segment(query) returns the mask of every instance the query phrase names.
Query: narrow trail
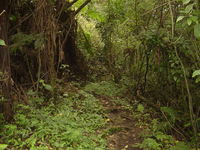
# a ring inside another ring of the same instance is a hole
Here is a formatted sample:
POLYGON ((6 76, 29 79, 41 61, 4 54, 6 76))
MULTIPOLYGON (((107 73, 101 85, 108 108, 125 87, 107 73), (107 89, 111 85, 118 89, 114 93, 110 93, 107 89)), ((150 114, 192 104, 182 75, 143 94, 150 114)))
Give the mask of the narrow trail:
POLYGON ((106 111, 107 117, 109 118, 107 127, 109 130, 109 134, 107 137, 108 145, 108 149, 111 150, 141 150, 141 149, 133 147, 133 145, 139 142, 140 142, 139 134, 141 133, 142 129, 141 129, 135 125, 136 121, 133 117, 131 112, 121 105, 114 102, 111 98, 104 96, 99 96, 98 98, 106 111))

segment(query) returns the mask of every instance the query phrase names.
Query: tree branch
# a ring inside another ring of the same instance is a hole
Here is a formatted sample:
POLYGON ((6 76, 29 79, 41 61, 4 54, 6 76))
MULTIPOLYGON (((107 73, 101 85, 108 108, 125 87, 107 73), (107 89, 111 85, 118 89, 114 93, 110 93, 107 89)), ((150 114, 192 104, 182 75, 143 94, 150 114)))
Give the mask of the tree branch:
POLYGON ((4 14, 6 11, 4 9, 0 14, 0 16, 4 14))
POLYGON ((76 15, 77 14, 87 5, 92 1, 90 0, 86 0, 75 12, 74 14, 76 15))
POLYGON ((78 1, 79 0, 74 0, 66 6, 67 9, 71 7, 72 5, 78 1))

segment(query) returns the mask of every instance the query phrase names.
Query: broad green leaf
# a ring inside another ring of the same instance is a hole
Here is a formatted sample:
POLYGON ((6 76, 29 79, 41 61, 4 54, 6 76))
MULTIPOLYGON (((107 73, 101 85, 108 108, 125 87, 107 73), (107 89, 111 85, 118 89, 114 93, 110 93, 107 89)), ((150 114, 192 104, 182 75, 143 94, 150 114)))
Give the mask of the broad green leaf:
POLYGON ((9 146, 6 144, 0 144, 0 150, 3 150, 7 148, 9 146))
POLYGON ((195 70, 192 75, 193 78, 199 75, 200 75, 200 70, 195 70))
POLYGON ((187 19, 187 23, 189 26, 193 23, 192 22, 191 18, 189 18, 187 19))
POLYGON ((186 14, 190 13, 193 9, 194 4, 189 4, 191 5, 186 6, 185 11, 184 9, 185 13, 188 13, 186 14))
POLYGON ((188 4, 191 0, 182 0, 182 1, 184 5, 188 4))
POLYGON ((200 37, 200 24, 196 24, 194 27, 194 35, 198 40, 200 37))
POLYGON ((176 22, 178 22, 184 19, 185 16, 180 16, 178 17, 176 22))
POLYGON ((44 84, 44 88, 47 90, 52 92, 53 91, 53 87, 52 86, 48 84, 44 84))
POLYGON ((0 46, 6 46, 5 41, 0 39, 0 46))
POLYGON ((40 79, 42 80, 39 80, 39 84, 40 82, 43 86, 44 84, 44 80, 40 79))

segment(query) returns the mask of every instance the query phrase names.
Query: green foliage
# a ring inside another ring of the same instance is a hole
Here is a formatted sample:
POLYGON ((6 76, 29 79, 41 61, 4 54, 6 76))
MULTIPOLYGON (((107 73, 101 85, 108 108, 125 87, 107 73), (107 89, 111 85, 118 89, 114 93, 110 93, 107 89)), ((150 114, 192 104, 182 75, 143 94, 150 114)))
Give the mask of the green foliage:
MULTIPOLYGON (((172 136, 166 133, 170 127, 168 122, 162 122, 160 118, 154 119, 153 119, 149 116, 146 117, 145 113, 143 112, 136 112, 134 116, 138 116, 137 117, 139 123, 137 125, 141 126, 139 127, 145 126, 145 128, 142 133, 141 136, 143 140, 142 142, 137 144, 133 145, 133 147, 138 147, 145 150, 189 150, 191 149, 189 145, 188 145, 184 142, 178 141, 172 136), (143 118, 143 119, 140 118, 144 117, 143 118)), ((181 119, 178 116, 176 111, 171 108, 166 107, 162 107, 161 110, 164 113, 168 116, 170 121, 173 123, 175 123, 173 121, 177 119, 181 119)), ((146 113, 151 112, 148 109, 146 113)))
MULTIPOLYGON (((80 93, 71 93, 60 95, 57 104, 49 103, 47 106, 39 107, 39 109, 37 105, 30 106, 22 105, 18 105, 14 124, 6 124, 1 128, 1 132, 0 134, 3 138, 0 140, 9 145, 9 149, 29 149, 46 150, 50 148, 53 149, 69 149, 84 150, 105 149, 105 142, 101 134, 97 134, 96 131, 105 125, 106 121, 103 117, 102 109, 97 100, 91 95, 81 90, 80 93)), ((33 91, 28 93, 33 95, 34 95, 33 91)))
POLYGON ((95 17, 91 17, 89 18, 82 15, 78 16, 78 22, 80 22, 78 30, 79 35, 78 38, 78 46, 79 48, 87 59, 91 60, 95 56, 97 55, 99 51, 103 48, 104 43, 102 42, 102 38, 100 32, 98 31, 100 30, 95 27, 96 26, 98 25, 96 19, 93 18, 95 17))
POLYGON ((87 13, 87 14, 90 18, 98 21, 99 22, 105 22, 105 18, 106 20, 105 16, 102 15, 104 14, 102 14, 96 10, 89 9, 87 13))
POLYGON ((0 46, 6 46, 5 41, 1 39, 0 40, 0 46))
POLYGON ((5 144, 0 144, 0 150, 3 150, 7 148, 9 146, 5 144))
POLYGON ((196 78, 195 82, 198 83, 200 82, 200 70, 197 70, 193 72, 192 77, 195 78, 196 76, 196 78))
POLYGON ((175 122, 175 121, 179 119, 177 111, 172 108, 168 107, 161 107, 161 111, 167 114, 168 117, 169 115, 169 120, 173 122, 174 124, 175 122))
POLYGON ((182 0, 183 4, 186 5, 192 0, 182 0))
POLYGON ((168 150, 173 147, 174 143, 175 145, 175 141, 172 137, 172 136, 166 134, 157 130, 158 131, 150 131, 149 129, 149 133, 143 136, 144 138, 144 140, 140 143, 135 145, 134 147, 138 147, 143 149, 146 150, 168 150))
POLYGON ((191 150, 191 148, 189 146, 182 142, 179 142, 169 150, 191 150))
POLYGON ((144 111, 144 106, 141 104, 140 103, 137 107, 137 111, 139 111, 141 113, 145 112, 144 111))
MULTIPOLYGON (((178 126, 180 130, 184 130, 183 134, 187 137, 193 138, 193 134, 191 129, 190 116, 188 109, 188 95, 184 80, 184 75, 186 76, 189 86, 193 101, 193 105, 195 112, 194 116, 199 116, 197 112, 199 104, 199 85, 194 83, 191 77, 192 72, 199 66, 199 37, 200 33, 199 24, 199 2, 190 0, 171 1, 173 15, 174 27, 168 10, 169 6, 167 2, 155 0, 131 1, 110 0, 108 3, 92 3, 93 7, 91 12, 96 10, 106 18, 102 23, 99 19, 95 19, 95 15, 91 16, 92 20, 99 21, 96 25, 96 29, 100 29, 99 35, 101 36, 104 43, 104 51, 100 54, 103 59, 101 64, 96 59, 92 65, 97 68, 96 62, 101 65, 99 72, 108 72, 114 76, 113 78, 119 77, 117 81, 121 82, 121 87, 127 90, 127 93, 131 94, 135 97, 146 96, 148 100, 142 102, 146 107, 146 103, 157 108, 161 107, 158 115, 166 120, 152 121, 154 123, 152 130, 161 132, 164 134, 172 128, 178 126), (174 37, 171 37, 173 31, 174 37)), ((100 95, 102 94, 112 96, 112 88, 107 88, 99 87, 100 84, 92 84, 86 86, 86 90, 100 95), (105 89, 109 91, 107 94, 105 89)), ((140 120, 139 125, 145 125, 142 121, 150 116, 146 111, 143 106, 139 105, 135 109, 142 114, 137 116, 140 120)), ((198 83, 200 79, 197 70, 193 75, 198 83)), ((153 140, 162 145, 156 147, 163 148, 163 143, 154 137, 153 140)), ((93 50, 94 57, 100 52, 93 50)), ((171 146, 175 145, 172 141, 171 146)), ((147 137, 151 139, 153 137, 147 137)))
MULTIPOLYGON (((137 126, 144 127, 143 131, 141 135, 141 136, 143 140, 139 143, 132 146, 134 147, 138 147, 145 150, 170 150, 176 147, 176 146, 179 147, 178 143, 179 143, 173 136, 169 135, 166 131, 167 131, 171 128, 169 124, 169 122, 164 122, 159 118, 152 118, 151 115, 148 114, 153 112, 151 111, 153 110, 148 109, 144 112, 141 112, 137 110, 136 110, 134 115, 137 119, 138 121, 137 126)), ((166 107, 162 107, 161 110, 164 114, 165 113, 167 117, 169 117, 170 122, 171 122, 175 119, 176 120, 178 115, 176 111, 170 108, 166 107)), ((185 144, 184 142, 180 142, 180 143, 184 143, 185 144)))
POLYGON ((199 39, 200 37, 200 24, 196 24, 194 27, 194 34, 197 39, 199 39))
POLYGON ((37 49, 41 47, 44 43, 45 42, 44 38, 42 34, 27 34, 19 32, 16 34, 12 35, 11 39, 13 43, 13 45, 12 43, 10 47, 12 51, 12 52, 16 53, 17 51, 21 51, 23 50, 23 46, 29 46, 30 48, 30 45, 32 49, 37 49))
POLYGON ((54 89, 53 88, 50 84, 46 84, 44 80, 40 80, 39 83, 41 83, 42 87, 48 91, 53 92, 54 89))
POLYGON ((137 146, 140 148, 141 148, 145 150, 161 150, 161 144, 157 143, 158 142, 154 139, 150 138, 146 138, 142 143, 137 146))
POLYGON ((184 19, 185 16, 180 16, 178 17, 176 22, 178 22, 184 19))
MULTIPOLYGON (((161 107, 157 114, 161 118, 150 120, 148 134, 144 137, 144 141, 138 145, 144 149, 173 149, 187 149, 186 144, 180 143, 175 143, 171 136, 168 135, 170 128, 178 126, 183 133, 191 142, 194 138, 191 128, 190 115, 199 118, 199 84, 194 84, 193 80, 196 79, 196 83, 200 83, 200 74, 199 70, 194 71, 199 65, 200 56, 199 51, 200 27, 199 0, 185 0, 171 1, 171 5, 173 16, 169 13, 169 6, 167 1, 153 0, 145 0, 141 1, 137 0, 111 0, 105 1, 93 0, 77 15, 78 25, 78 47, 87 59, 90 64, 90 68, 94 68, 95 72, 91 69, 92 79, 97 80, 98 75, 105 76, 106 80, 112 80, 88 84, 85 88, 85 91, 99 95, 114 97, 115 101, 121 104, 127 99, 117 99, 116 96, 120 96, 122 92, 122 86, 133 98, 132 103, 134 103, 136 97, 147 96, 148 101, 142 102, 145 106, 140 104, 135 107, 140 114, 136 116, 140 118, 139 124, 145 127, 147 123, 142 121, 150 118, 151 114, 146 112, 149 103, 157 108, 161 107), (193 99, 194 114, 188 111, 188 90, 193 99), (187 80, 189 85, 189 90, 185 87, 184 75, 187 80), (113 79, 122 84, 119 86, 114 83, 113 79), (161 121, 163 117, 168 121, 161 121)), ((38 93, 30 90, 28 94, 31 100, 30 106, 19 105, 18 112, 15 117, 16 124, 8 124, 1 128, 5 138, 1 142, 17 149, 90 149, 92 145, 94 149, 105 149, 101 136, 96 139, 94 130, 103 126, 104 122, 99 106, 94 97, 83 91, 78 91, 81 93, 66 93, 62 95, 53 95, 56 88, 40 79, 40 88, 38 93), (90 139, 85 137, 91 135, 90 139)), ((24 33, 20 32, 11 36, 9 40, 11 44, 10 48, 12 52, 30 53, 32 49, 37 56, 38 49, 44 46, 46 39, 45 37, 50 35, 37 34, 33 31, 24 33)), ((32 7, 15 8, 16 15, 10 15, 11 27, 18 17, 29 13, 34 8, 33 1, 25 1, 20 2, 24 5, 29 5, 32 7)), ((62 41, 62 25, 58 24, 59 33, 56 33, 54 38, 62 41)), ((76 11, 86 0, 79 0, 71 7, 76 11)), ((56 0, 49 0, 48 3, 57 12, 55 5, 56 0)), ((26 25, 30 24, 29 19, 22 22, 22 26, 19 31, 26 25)), ((60 69, 64 70, 68 73, 70 67, 61 65, 60 69)), ((26 63, 28 67, 34 66, 34 60, 26 63)), ((6 46, 5 42, 0 39, 0 46, 6 46)), ((196 128, 199 135, 199 123, 196 128)), ((7 101, 2 96, 0 101, 7 101)), ((4 75, 0 75, 0 79, 4 79, 4 75)), ((65 2, 72 2, 72 0, 68 0, 65 2)), ((111 132, 116 131, 111 128, 111 132)), ((33 70, 30 70, 30 76, 33 70)))
MULTIPOLYGON (((76 2, 72 7, 72 9, 76 10, 77 9, 85 2, 84 0, 80 0, 76 2)), ((81 12, 82 14, 83 12, 83 14, 87 12, 88 8, 88 6, 87 6, 83 8, 81 12)))
MULTIPOLYGON (((151 122, 151 124, 147 124, 148 128, 149 129, 146 129, 142 135, 143 139, 143 141, 142 142, 135 145, 134 146, 134 147, 138 147, 143 149, 146 150, 168 150, 176 144, 175 139, 171 136, 167 134, 163 131, 162 132, 163 128, 160 127, 160 124, 158 120, 154 119, 151 122)), ((147 122, 147 120, 143 121, 146 122, 147 122)), ((149 117, 148 119, 150 119, 149 117)))
POLYGON ((185 18, 186 18, 185 21, 188 26, 194 25, 193 26, 194 32, 194 36, 198 39, 200 39, 200 25, 198 19, 199 21, 199 14, 198 16, 199 12, 198 11, 200 10, 196 9, 195 8, 195 7, 199 8, 199 6, 197 5, 199 5, 197 1, 186 0, 182 0, 184 8, 183 6, 182 14, 184 15, 182 15, 177 18, 177 22, 179 22, 185 18))
POLYGON ((119 86, 113 82, 111 81, 104 81, 97 83, 93 83, 86 85, 84 89, 85 89, 85 91, 91 92, 99 95, 114 96, 119 96, 121 94, 121 90, 119 86))
POLYGON ((150 0, 145 0, 138 5, 145 10, 149 10, 153 8, 155 4, 155 2, 157 1, 153 0, 148 1, 150 0))

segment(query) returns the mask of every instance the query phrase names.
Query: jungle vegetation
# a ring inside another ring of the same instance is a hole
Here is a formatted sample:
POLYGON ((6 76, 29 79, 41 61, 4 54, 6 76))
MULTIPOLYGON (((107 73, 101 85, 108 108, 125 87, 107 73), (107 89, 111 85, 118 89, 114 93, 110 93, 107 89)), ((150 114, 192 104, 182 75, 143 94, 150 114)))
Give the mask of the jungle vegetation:
POLYGON ((200 0, 0 0, 0 149, 17 150, 49 150, 53 149, 64 150, 136 150, 140 149, 149 150, 200 150, 200 92, 200 0))

